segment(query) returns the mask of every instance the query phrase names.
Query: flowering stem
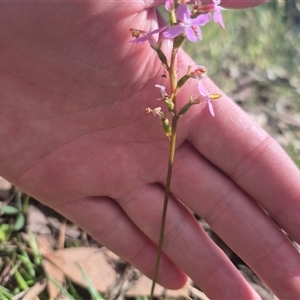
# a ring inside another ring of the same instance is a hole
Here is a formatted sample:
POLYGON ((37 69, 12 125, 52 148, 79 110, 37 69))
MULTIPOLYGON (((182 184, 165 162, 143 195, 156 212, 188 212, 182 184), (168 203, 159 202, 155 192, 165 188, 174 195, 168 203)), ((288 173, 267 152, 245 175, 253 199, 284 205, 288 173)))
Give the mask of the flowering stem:
POLYGON ((155 267, 154 272, 151 289, 150 296, 150 300, 152 300, 157 279, 160 262, 162 251, 164 236, 165 227, 167 211, 168 203, 169 199, 171 179, 175 153, 176 139, 176 132, 177 128, 178 116, 174 115, 172 119, 172 131, 169 144, 169 152, 168 167, 165 190, 164 201, 162 216, 160 230, 159 240, 157 253, 155 267))
POLYGON ((170 62, 169 75, 170 85, 171 91, 173 95, 172 101, 174 104, 171 133, 169 140, 169 149, 168 168, 166 182, 164 200, 161 222, 160 230, 158 247, 155 266, 150 295, 150 300, 152 300, 157 279, 160 262, 162 251, 164 236, 166 219, 168 203, 169 199, 170 189, 174 159, 175 156, 177 125, 179 117, 176 111, 176 99, 177 79, 177 75, 175 66, 176 64, 176 57, 178 49, 175 46, 175 40, 173 43, 173 47, 170 62))
POLYGON ((165 7, 169 14, 169 26, 162 27, 154 30, 147 31, 136 29, 130 29, 132 36, 136 39, 129 41, 137 44, 148 41, 157 54, 169 76, 170 94, 166 93, 166 87, 160 84, 154 85, 160 89, 161 98, 158 100, 163 100, 169 113, 172 117, 171 126, 168 115, 158 107, 153 109, 146 108, 147 112, 160 117, 164 131, 169 140, 169 157, 163 208, 157 253, 152 284, 150 294, 150 300, 153 300, 155 286, 156 284, 162 251, 166 221, 168 203, 170 194, 170 189, 175 152, 177 124, 180 117, 184 114, 194 105, 206 100, 208 104, 209 110, 212 116, 214 116, 214 112, 211 100, 217 99, 222 95, 216 94, 210 94, 200 82, 203 75, 207 72, 205 68, 201 66, 193 71, 188 66, 186 74, 178 80, 177 75, 178 70, 177 59, 178 50, 182 47, 183 42, 187 40, 194 42, 202 39, 200 26, 206 25, 211 20, 211 12, 213 12, 213 20, 225 28, 222 17, 221 11, 223 8, 219 6, 221 0, 212 0, 213 3, 201 5, 201 1, 192 1, 192 11, 188 8, 187 3, 190 0, 165 0, 165 7), (183 86, 190 78, 198 79, 198 89, 201 96, 195 99, 191 94, 189 99, 184 105, 180 107, 178 113, 176 102, 178 93, 183 86), (165 38, 174 40, 171 55, 169 62, 161 47, 162 43, 155 40, 153 34, 163 33, 165 38))

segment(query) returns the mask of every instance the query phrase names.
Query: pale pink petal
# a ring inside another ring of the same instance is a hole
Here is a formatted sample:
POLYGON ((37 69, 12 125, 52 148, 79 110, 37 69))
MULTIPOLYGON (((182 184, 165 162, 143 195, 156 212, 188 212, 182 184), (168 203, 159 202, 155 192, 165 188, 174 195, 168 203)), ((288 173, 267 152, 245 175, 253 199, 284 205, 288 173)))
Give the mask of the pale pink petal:
POLYGON ((129 42, 137 44, 142 43, 148 40, 148 37, 146 36, 141 36, 143 37, 135 38, 134 39, 129 41, 129 42))
POLYGON ((176 15, 177 19, 178 19, 184 23, 188 22, 190 19, 191 12, 190 11, 186 5, 184 4, 179 4, 176 11, 176 15))
POLYGON ((157 84, 154 86, 160 89, 160 92, 161 98, 157 99, 159 100, 162 100, 166 97, 168 96, 166 90, 165 86, 158 84, 157 84))
POLYGON ((202 33, 199 27, 197 26, 194 28, 196 37, 200 40, 202 40, 202 33))
POLYGON ((219 23, 225 30, 225 25, 223 21, 222 14, 220 10, 216 10, 214 13, 214 17, 213 19, 215 23, 219 23))
POLYGON ((170 11, 172 4, 174 4, 174 0, 166 0, 165 5, 165 9, 168 11, 170 11))
POLYGON ((212 0, 214 4, 218 6, 221 2, 221 0, 212 0))
POLYGON ((191 42, 195 42, 197 41, 197 37, 193 29, 189 27, 187 28, 185 28, 185 33, 187 37, 191 42))
POLYGON ((202 14, 197 17, 198 18, 192 19, 191 18, 191 23, 193 26, 198 25, 203 26, 207 24, 210 20, 211 18, 211 14, 209 13, 205 14, 202 14))
POLYGON ((175 25, 169 28, 165 31, 164 30, 163 35, 167 38, 171 38, 171 39, 176 37, 180 35, 180 34, 184 32, 184 28, 183 27, 178 25, 175 25))
POLYGON ((161 27, 157 29, 147 33, 149 34, 147 35, 159 33, 163 31, 168 27, 166 26, 162 27, 161 27))
POLYGON ((148 40, 151 46, 155 48, 158 47, 158 43, 155 40, 153 36, 155 34, 159 33, 163 31, 168 27, 166 26, 165 26, 152 31, 150 31, 146 33, 141 33, 142 36, 129 41, 129 42, 137 44, 142 43, 148 40))
POLYGON ((208 97, 207 101, 209 110, 211 115, 214 117, 215 115, 214 110, 211 99, 208 97))
POLYGON ((201 96, 209 96, 209 93, 204 86, 200 83, 198 85, 198 89, 201 96))

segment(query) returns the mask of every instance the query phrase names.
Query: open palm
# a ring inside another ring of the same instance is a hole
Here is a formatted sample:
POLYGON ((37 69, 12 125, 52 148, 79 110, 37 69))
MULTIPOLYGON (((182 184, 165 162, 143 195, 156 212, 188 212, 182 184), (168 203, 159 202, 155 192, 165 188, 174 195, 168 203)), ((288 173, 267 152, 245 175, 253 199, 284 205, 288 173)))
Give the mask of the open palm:
MULTIPOLYGON (((153 272, 161 215, 168 154, 168 143, 158 119, 146 114, 145 108, 158 106, 159 91, 154 84, 167 84, 167 79, 161 76, 164 70, 149 45, 131 45, 129 28, 156 29, 161 21, 152 1, 110 2, 44 3, 1 3, 1 19, 5 25, 0 28, 1 41, 0 142, 0 174, 31 195, 60 212, 89 232, 103 244, 150 276, 153 272)), ((300 207, 299 172, 276 143, 225 96, 215 105, 216 117, 212 118, 204 104, 191 109, 179 123, 179 136, 167 223, 163 258, 158 281, 169 288, 179 288, 186 280, 186 273, 193 278, 211 298, 250 299, 255 297, 251 289, 225 256, 203 232, 186 206, 203 217, 229 246, 239 254, 281 298, 300 297, 299 277, 300 261, 298 253, 260 207, 264 207, 293 238, 300 241, 298 230, 300 207), (279 269, 282 258, 286 267, 279 269)), ((187 85, 179 96, 179 105, 184 103, 195 89, 195 85, 187 85)), ((192 61, 182 52, 178 62, 179 71, 183 73, 192 61)), ((219 91, 207 78, 206 85, 213 92, 219 91)), ((254 4, 249 1, 234 5, 241 7, 254 4)))

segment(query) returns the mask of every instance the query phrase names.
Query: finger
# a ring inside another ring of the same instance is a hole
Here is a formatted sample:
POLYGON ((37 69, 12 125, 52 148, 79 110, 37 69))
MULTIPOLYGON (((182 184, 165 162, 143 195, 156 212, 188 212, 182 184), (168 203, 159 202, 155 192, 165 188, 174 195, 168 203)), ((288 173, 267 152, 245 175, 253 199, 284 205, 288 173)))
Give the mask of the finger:
MULTIPOLYGON (((212 228, 263 280, 276 294, 280 298, 300 298, 300 258, 298 252, 275 224, 270 219, 251 197, 242 191, 238 186, 203 157, 192 146, 184 144, 177 151, 177 159, 174 168, 172 187, 172 191, 176 197, 180 198, 184 203, 203 218, 212 228)), ((228 162, 227 157, 223 154, 224 164, 228 162)), ((207 137, 206 133, 202 137, 203 142, 207 137)))
POLYGON ((268 2, 270 0, 222 0, 220 5, 227 8, 235 8, 240 9, 254 7, 268 2))
POLYGON ((200 131, 196 131, 191 135, 190 140, 198 151, 230 177, 244 190, 270 213, 279 225, 287 231, 293 239, 300 243, 300 236, 298 228, 300 227, 300 221, 299 217, 300 213, 300 172, 282 148, 266 133, 258 126, 227 97, 223 97, 219 101, 215 102, 216 118, 212 119, 207 113, 197 120, 200 131), (205 138, 202 137, 205 131, 205 138))
MULTIPOLYGON (((252 289, 231 263, 225 254, 217 247, 203 230, 188 209, 177 200, 170 196, 163 248, 165 253, 184 271, 195 281, 208 296, 214 299, 256 299, 257 296, 252 289)), ((158 241, 164 194, 164 190, 159 186, 154 184, 142 188, 126 195, 120 202, 121 206, 126 212, 145 233, 154 241, 158 241)))
MULTIPOLYGON (((157 248, 155 244, 136 227, 117 204, 113 200, 106 197, 94 197, 67 203, 56 207, 57 210, 86 231, 102 244, 124 259, 129 262, 147 276, 151 278, 155 264, 157 248)), ((185 284, 187 277, 166 255, 162 255, 161 264, 158 276, 158 283, 170 289, 179 289, 185 284)))
MULTIPOLYGON (((260 5, 269 1, 270 0, 222 0, 220 4, 222 6, 228 8, 235 8, 240 9, 254 7, 260 5)), ((167 1, 163 0, 158 0, 156 1, 144 1, 145 7, 150 7, 162 5, 167 1)), ((201 2, 203 3, 210 3, 213 1, 206 0, 204 1, 201 2)))

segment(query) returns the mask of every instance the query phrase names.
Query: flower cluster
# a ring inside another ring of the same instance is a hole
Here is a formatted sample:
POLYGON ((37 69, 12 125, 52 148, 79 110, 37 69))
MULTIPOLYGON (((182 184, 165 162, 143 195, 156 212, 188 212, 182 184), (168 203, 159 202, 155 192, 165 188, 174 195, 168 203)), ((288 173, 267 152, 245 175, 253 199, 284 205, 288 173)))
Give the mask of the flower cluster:
POLYGON ((192 42, 196 42, 199 38, 201 41, 202 37, 201 31, 199 26, 204 26, 210 21, 211 17, 210 13, 201 14, 193 19, 192 17, 192 13, 189 9, 186 4, 179 4, 176 11, 177 24, 169 28, 162 33, 167 38, 174 38, 182 34, 186 35, 186 37, 192 42))
MULTIPOLYGON (((190 65, 186 74, 178 80, 177 75, 176 67, 173 62, 176 61, 173 56, 169 61, 166 57, 161 48, 162 43, 158 36, 173 40, 173 50, 178 49, 182 44, 184 40, 195 42, 202 39, 202 35, 201 28, 207 24, 212 20, 225 28, 222 16, 222 10, 225 10, 220 5, 221 0, 211 0, 212 2, 208 4, 204 4, 199 0, 194 1, 191 5, 189 0, 166 0, 165 7, 169 15, 169 26, 165 26, 147 31, 136 29, 130 29, 131 35, 135 38, 129 42, 138 44, 149 41, 150 46, 157 52, 158 57, 169 74, 170 82, 170 94, 166 92, 167 88, 160 84, 154 85, 159 88, 160 96, 158 100, 163 101, 171 115, 179 118, 193 105, 199 103, 206 102, 211 115, 215 116, 213 105, 211 100, 217 99, 222 95, 210 95, 209 91, 203 86, 202 80, 206 73, 206 70, 204 66, 196 67, 192 72, 190 65), (193 79, 197 80, 199 94, 196 98, 191 95, 187 103, 177 113, 176 102, 176 98, 180 89, 189 79, 193 79)), ((155 115, 159 115, 162 120, 166 121, 166 114, 162 112, 161 106, 153 109, 147 108, 147 112, 151 112, 155 115)), ((170 127, 167 134, 168 138, 170 135, 170 127)))
MULTIPOLYGON (((136 39, 129 41, 137 44, 148 40, 150 44, 154 49, 160 46, 154 39, 152 35, 163 32, 163 36, 167 38, 172 39, 182 34, 186 36, 191 42, 195 42, 199 39, 202 40, 202 34, 199 26, 203 26, 207 24, 211 19, 211 12, 213 12, 213 18, 214 22, 219 23, 224 29, 225 27, 222 16, 221 10, 225 9, 219 6, 221 0, 212 0, 212 4, 204 5, 194 3, 192 11, 188 8, 187 4, 181 3, 177 6, 176 11, 176 23, 169 27, 167 26, 150 31, 146 32, 146 31, 134 29, 130 29, 132 36, 136 38, 136 39), (138 36, 142 35, 142 37, 138 36)), ((174 0, 167 0, 165 4, 166 11, 170 11, 174 6, 174 0)))

